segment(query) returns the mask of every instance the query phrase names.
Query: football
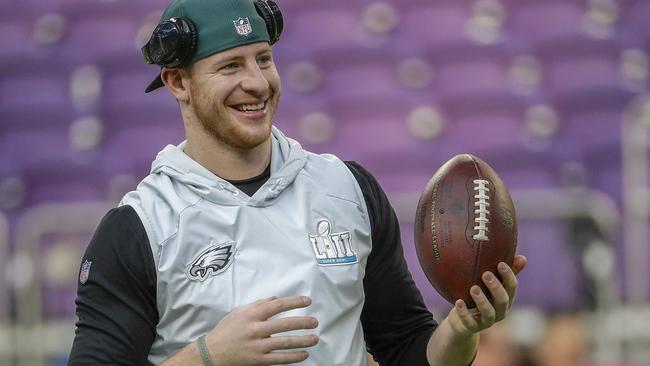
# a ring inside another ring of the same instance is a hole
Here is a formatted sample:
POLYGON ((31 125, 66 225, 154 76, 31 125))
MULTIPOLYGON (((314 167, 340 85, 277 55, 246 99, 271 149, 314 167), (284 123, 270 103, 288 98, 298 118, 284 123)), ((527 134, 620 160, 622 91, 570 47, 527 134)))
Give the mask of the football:
POLYGON ((513 202, 507 188, 497 174, 487 163, 469 153, 456 156, 441 166, 428 183, 420 197, 415 217, 415 246, 419 262, 430 283, 446 300, 453 304, 458 299, 463 299, 469 308, 476 307, 470 295, 470 288, 474 285, 480 285, 489 298, 490 294, 482 281, 481 276, 486 271, 492 271, 498 278, 497 265, 502 261, 512 266, 517 244, 517 222, 513 202))

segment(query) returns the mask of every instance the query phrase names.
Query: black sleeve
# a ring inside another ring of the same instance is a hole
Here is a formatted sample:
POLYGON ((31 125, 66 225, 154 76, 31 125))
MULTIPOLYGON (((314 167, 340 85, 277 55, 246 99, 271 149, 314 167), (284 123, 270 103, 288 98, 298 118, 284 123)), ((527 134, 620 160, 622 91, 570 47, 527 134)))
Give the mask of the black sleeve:
POLYGON ((147 357, 154 339, 158 315, 156 304, 156 275, 153 257, 146 232, 139 218, 133 208, 128 205, 110 210, 99 225, 82 259, 81 272, 88 273, 87 280, 83 281, 84 276, 80 276, 76 301, 76 313, 78 318, 74 341, 69 360, 69 365, 148 365, 147 357))
POLYGON ((408 270, 403 254, 398 220, 388 199, 378 183, 370 173, 357 163, 347 161, 346 164, 355 177, 361 188, 368 210, 372 232, 372 249, 367 262, 364 280, 365 302, 361 315, 361 319, 368 350, 382 366, 428 366, 426 355, 426 346, 437 324, 424 304, 422 297, 408 270))

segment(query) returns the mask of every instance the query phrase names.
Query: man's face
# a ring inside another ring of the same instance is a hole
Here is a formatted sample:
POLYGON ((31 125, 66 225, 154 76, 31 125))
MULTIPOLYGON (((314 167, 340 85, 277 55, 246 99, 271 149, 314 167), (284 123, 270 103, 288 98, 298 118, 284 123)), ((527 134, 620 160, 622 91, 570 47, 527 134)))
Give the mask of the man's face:
POLYGON ((272 120, 275 113, 281 92, 280 79, 273 60, 271 48, 265 41, 230 49, 197 61, 191 67, 190 82, 190 107, 206 132, 221 142, 239 149, 252 149, 265 141, 270 137, 272 120))

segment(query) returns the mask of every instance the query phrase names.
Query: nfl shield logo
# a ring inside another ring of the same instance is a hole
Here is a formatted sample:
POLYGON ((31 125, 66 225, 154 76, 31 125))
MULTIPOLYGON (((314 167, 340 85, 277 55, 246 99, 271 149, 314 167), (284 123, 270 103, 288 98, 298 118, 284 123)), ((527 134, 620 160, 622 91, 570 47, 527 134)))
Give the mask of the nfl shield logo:
POLYGON ((89 277, 89 273, 92 263, 91 261, 87 260, 82 264, 82 265, 79 277, 80 282, 82 285, 86 283, 89 277))
POLYGON ((252 32, 252 28, 248 18, 246 16, 245 18, 239 17, 238 19, 234 20, 233 21, 236 30, 238 34, 242 36, 246 36, 250 34, 252 32))

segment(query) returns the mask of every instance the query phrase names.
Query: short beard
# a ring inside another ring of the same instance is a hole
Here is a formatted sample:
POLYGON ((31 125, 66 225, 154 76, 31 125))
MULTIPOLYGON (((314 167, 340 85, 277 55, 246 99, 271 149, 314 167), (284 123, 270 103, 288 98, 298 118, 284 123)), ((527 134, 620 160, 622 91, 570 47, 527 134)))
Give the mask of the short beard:
MULTIPOLYGON (((190 87, 191 100, 194 101, 191 106, 195 117, 201 125, 202 129, 216 141, 239 150, 250 150, 264 143, 270 135, 270 125, 269 128, 269 136, 262 138, 255 136, 251 136, 243 134, 236 124, 219 121, 219 117, 226 119, 229 116, 215 116, 214 110, 211 107, 210 101, 205 97, 196 92, 192 84, 190 87)), ((230 108, 225 106, 223 108, 230 108)))

